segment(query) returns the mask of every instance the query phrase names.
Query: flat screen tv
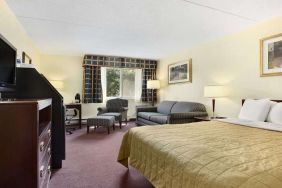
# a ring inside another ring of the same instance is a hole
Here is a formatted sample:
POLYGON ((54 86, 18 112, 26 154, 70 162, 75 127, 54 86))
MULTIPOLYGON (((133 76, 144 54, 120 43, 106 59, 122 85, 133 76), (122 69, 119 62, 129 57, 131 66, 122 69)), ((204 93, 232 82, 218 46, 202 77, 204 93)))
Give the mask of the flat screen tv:
POLYGON ((15 47, 13 47, 0 33, 0 92, 3 91, 11 91, 15 87, 16 81, 16 63, 17 51, 15 47))

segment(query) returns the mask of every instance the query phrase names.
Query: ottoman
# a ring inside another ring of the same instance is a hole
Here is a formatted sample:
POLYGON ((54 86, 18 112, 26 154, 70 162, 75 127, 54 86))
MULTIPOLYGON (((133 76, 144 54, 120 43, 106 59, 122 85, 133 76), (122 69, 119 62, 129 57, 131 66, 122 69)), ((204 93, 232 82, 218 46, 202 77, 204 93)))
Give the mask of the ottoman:
POLYGON ((110 127, 113 127, 113 130, 115 130, 115 126, 114 125, 115 121, 115 117, 113 116, 96 116, 98 117, 88 118, 87 121, 87 133, 89 133, 89 128, 92 126, 96 127, 94 128, 101 126, 106 127, 108 131, 108 135, 110 132, 110 127))
MULTIPOLYGON (((122 127, 122 114, 118 112, 109 112, 101 114, 101 116, 114 116, 116 121, 118 121, 120 126, 120 130, 122 127)), ((100 116, 99 114, 98 116, 100 116)))

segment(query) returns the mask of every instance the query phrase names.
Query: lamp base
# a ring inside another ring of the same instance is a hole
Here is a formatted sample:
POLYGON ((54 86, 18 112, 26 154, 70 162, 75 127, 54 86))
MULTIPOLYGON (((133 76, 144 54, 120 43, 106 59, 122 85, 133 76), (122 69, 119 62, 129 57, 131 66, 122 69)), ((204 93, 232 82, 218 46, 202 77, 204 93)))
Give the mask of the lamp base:
POLYGON ((152 89, 151 93, 152 91, 152 105, 154 108, 155 103, 154 98, 154 89, 152 89))

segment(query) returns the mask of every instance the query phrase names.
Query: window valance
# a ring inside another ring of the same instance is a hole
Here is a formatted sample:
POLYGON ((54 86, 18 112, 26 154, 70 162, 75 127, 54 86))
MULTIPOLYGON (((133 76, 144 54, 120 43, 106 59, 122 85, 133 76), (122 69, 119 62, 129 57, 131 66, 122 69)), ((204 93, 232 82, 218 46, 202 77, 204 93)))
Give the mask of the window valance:
POLYGON ((157 67, 157 62, 156 60, 142 59, 138 58, 122 57, 110 56, 90 55, 85 55, 83 62, 83 66, 98 66, 107 67, 126 68, 130 68, 149 69, 154 69, 154 71, 157 67))

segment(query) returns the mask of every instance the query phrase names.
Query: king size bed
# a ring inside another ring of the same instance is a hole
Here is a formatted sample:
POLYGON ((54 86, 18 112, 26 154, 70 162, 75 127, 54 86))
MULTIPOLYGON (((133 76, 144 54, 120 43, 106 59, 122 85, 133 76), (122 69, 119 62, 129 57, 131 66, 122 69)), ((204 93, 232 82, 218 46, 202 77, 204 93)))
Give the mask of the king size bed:
POLYGON ((130 165, 138 170, 157 188, 168 187, 174 188, 183 187, 194 187, 203 188, 212 187, 216 188, 227 187, 250 187, 254 188, 271 187, 282 187, 282 125, 278 126, 274 124, 244 120, 234 119, 225 120, 176 125, 153 126, 139 127, 130 129, 124 136, 118 157, 118 161, 126 167, 130 165))

